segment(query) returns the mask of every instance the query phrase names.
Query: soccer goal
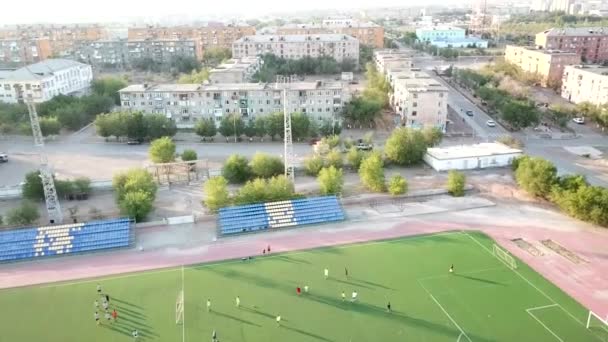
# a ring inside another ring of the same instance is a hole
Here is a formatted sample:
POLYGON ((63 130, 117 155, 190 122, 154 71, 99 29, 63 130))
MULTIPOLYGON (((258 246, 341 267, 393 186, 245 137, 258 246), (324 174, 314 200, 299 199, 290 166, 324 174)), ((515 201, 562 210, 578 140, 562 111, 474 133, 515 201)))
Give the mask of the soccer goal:
POLYGON ((517 264, 515 258, 512 256, 505 250, 499 246, 495 244, 493 246, 493 252, 494 256, 501 260, 506 264, 512 269, 517 269, 517 264))
POLYGON ((183 323, 184 313, 184 292, 180 291, 177 298, 176 303, 176 324, 178 324, 183 323))
POLYGON ((592 311, 589 311, 588 318, 586 326, 587 329, 600 329, 606 331, 604 332, 608 332, 608 317, 606 317, 606 319, 601 318, 601 317, 592 311))

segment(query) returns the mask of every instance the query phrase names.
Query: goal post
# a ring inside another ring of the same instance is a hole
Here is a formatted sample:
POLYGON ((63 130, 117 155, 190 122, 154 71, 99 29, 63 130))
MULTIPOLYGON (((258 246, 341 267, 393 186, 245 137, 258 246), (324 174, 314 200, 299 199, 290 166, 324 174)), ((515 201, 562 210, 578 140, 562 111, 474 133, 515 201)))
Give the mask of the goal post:
POLYGON ((183 290, 181 291, 180 291, 177 297, 176 304, 175 312, 176 314, 176 324, 178 324, 183 323, 184 313, 184 294, 183 290))
POLYGON ((511 254, 496 244, 494 244, 493 247, 493 252, 494 256, 503 261, 506 265, 512 269, 517 269, 517 263, 514 257, 510 255, 511 254))
POLYGON ((601 317, 597 314, 592 311, 589 311, 588 318, 586 323, 586 327, 587 329, 596 328, 604 330, 606 332, 608 332, 608 317, 605 318, 605 319, 601 317))

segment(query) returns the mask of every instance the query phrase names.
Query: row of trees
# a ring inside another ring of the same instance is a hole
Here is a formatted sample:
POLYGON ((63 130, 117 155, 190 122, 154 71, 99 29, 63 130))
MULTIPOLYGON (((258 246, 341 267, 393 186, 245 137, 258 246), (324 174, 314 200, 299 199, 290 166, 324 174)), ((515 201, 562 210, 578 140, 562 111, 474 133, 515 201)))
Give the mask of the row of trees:
POLYGON ((98 135, 107 138, 113 136, 117 139, 124 137, 142 142, 156 139, 165 136, 174 136, 177 131, 175 123, 161 114, 150 114, 145 115, 141 112, 114 112, 98 115, 94 122, 98 135))
POLYGON ((263 82, 274 82, 277 75, 328 75, 337 74, 341 72, 349 72, 354 71, 357 67, 356 60, 346 58, 342 61, 338 62, 332 57, 328 56, 312 57, 306 56, 299 59, 287 59, 279 57, 273 54, 267 54, 262 57, 263 63, 261 67, 253 76, 254 81, 263 82))
MULTIPOLYGON (((249 138, 258 137, 262 138, 268 135, 273 141, 277 136, 283 139, 284 131, 284 117, 282 113, 273 113, 267 116, 259 116, 252 120, 244 121, 240 115, 233 114, 223 117, 218 129, 213 119, 203 119, 198 121, 195 126, 195 133, 204 138, 212 138, 216 136, 218 132, 223 136, 227 138, 236 136, 240 138, 243 135, 249 138)), ((329 120, 325 120, 319 125, 305 114, 301 113, 293 113, 291 116, 292 132, 292 138, 296 140, 300 140, 307 137, 314 137, 320 135, 326 136, 332 134, 339 134, 341 131, 341 127, 337 120, 334 124, 329 120)))
MULTIPOLYGON (((55 179, 55 185, 58 196, 64 198, 76 195, 83 195, 88 196, 91 192, 91 180, 86 177, 79 177, 72 180, 61 180, 55 179)), ((29 200, 36 201, 44 200, 45 198, 42 182, 39 171, 33 171, 26 174, 22 187, 22 193, 24 198, 29 200)))
POLYGON ((557 176, 557 169, 552 163, 544 159, 525 156, 517 159, 513 164, 516 180, 520 187, 533 196, 549 200, 556 204, 559 208, 570 216, 602 226, 608 227, 608 189, 597 186, 591 186, 582 175, 573 175, 557 176))
POLYGON ((222 175, 229 183, 236 184, 240 184, 252 179, 253 178, 270 178, 284 173, 284 164, 281 158, 258 152, 252 158, 250 162, 248 161, 246 157, 236 154, 231 155, 224 163, 222 171, 222 175))

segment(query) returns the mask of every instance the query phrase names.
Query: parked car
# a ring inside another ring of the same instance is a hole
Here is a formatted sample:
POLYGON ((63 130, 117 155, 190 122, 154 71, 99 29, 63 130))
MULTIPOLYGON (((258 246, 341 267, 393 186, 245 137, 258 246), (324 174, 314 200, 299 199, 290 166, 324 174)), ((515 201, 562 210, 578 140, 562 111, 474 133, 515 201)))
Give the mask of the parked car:
POLYGON ((309 140, 309 145, 316 145, 320 140, 320 138, 313 138, 309 140))
POLYGON ((357 143, 356 147, 358 150, 362 150, 366 151, 374 149, 373 148, 373 146, 374 145, 365 143, 362 139, 358 139, 358 143, 357 143))
POLYGON ((585 121, 584 117, 576 117, 572 119, 573 121, 574 122, 578 124, 584 124, 585 122, 585 121))
POLYGON ((4 153, 0 153, 0 161, 1 163, 8 162, 8 155, 4 153))
POLYGON ((468 110, 464 113, 466 113, 466 115, 472 117, 474 114, 472 110, 468 110))
POLYGON ((138 145, 142 144, 142 141, 137 139, 129 139, 128 141, 127 139, 127 144, 130 145, 138 145))
POLYGON ((495 127, 496 125, 495 121, 491 120, 487 120, 486 123, 487 126, 491 127, 495 127))

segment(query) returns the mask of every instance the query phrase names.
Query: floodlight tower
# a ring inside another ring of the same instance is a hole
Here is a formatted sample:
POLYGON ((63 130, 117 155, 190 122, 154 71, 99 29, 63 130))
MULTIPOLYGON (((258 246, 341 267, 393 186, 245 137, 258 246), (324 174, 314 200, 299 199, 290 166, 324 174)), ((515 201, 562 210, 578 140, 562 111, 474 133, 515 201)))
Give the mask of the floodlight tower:
POLYGON ((26 98, 26 104, 28 111, 34 139, 34 144, 38 147, 40 156, 40 176, 42 183, 48 216, 50 223, 63 223, 63 217, 55 186, 53 176, 52 170, 48 162, 44 147, 44 139, 41 130, 39 120, 33 100, 31 96, 26 98))
POLYGON ((291 113, 288 109, 287 102, 287 90, 289 83, 290 83, 298 78, 294 75, 290 77, 287 76, 277 75, 277 86, 281 84, 283 92, 283 103, 284 125, 284 155, 285 177, 294 184, 295 178, 295 173, 293 149, 291 120, 291 113))

